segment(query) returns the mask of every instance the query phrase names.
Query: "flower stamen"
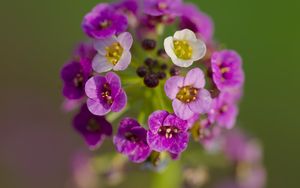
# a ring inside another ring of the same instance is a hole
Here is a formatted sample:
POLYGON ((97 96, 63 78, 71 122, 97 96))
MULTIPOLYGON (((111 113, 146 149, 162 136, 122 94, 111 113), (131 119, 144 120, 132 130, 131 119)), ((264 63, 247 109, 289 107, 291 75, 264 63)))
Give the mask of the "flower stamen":
POLYGON ((193 49, 192 48, 186 40, 174 40, 173 45, 174 43, 174 51, 177 57, 181 59, 188 60, 192 58, 193 49))
POLYGON ((178 93, 177 92, 176 98, 185 103, 189 103, 196 100, 197 99, 198 89, 196 88, 194 88, 190 86, 186 86, 181 88, 180 89, 178 93))
POLYGON ((116 65, 120 59, 123 53, 123 48, 120 44, 119 42, 116 42, 114 43, 109 46, 105 48, 106 52, 106 55, 105 55, 108 61, 114 65, 116 65))

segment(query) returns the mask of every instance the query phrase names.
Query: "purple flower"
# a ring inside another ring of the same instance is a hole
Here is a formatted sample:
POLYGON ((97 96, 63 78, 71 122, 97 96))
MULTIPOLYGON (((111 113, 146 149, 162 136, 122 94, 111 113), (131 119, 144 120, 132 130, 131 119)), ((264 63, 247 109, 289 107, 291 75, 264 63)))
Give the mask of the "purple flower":
POLYGON ((88 145, 90 149, 97 149, 102 143, 105 138, 105 137, 113 135, 112 134, 112 127, 110 123, 102 116, 96 116, 91 113, 88 109, 86 104, 84 104, 81 108, 80 112, 74 117, 73 122, 73 126, 76 131, 83 137, 85 141, 88 145))
POLYGON ((131 56, 130 49, 132 45, 133 41, 132 35, 128 32, 124 32, 117 37, 115 36, 109 37, 104 39, 100 39, 95 41, 94 46, 98 53, 93 60, 92 64, 93 70, 99 73, 109 71, 112 69, 116 71, 118 71, 125 70, 129 65, 131 61, 131 56))
POLYGON ((90 44, 86 44, 82 43, 78 47, 74 53, 74 58, 69 63, 65 64, 61 70, 61 78, 63 81, 63 94, 66 98, 71 100, 78 99, 82 98, 85 95, 84 88, 85 83, 90 76, 92 72, 91 63, 91 61, 95 55, 96 51, 94 50, 90 44))
POLYGON ((205 82, 204 75, 200 68, 194 68, 187 73, 186 77, 176 76, 171 77, 166 81, 165 88, 166 95, 172 100, 172 104, 175 114, 179 117, 184 120, 188 120, 195 114, 199 114, 208 112, 211 106, 211 102, 212 100, 209 92, 205 88, 204 90, 205 82))
POLYGON ((188 126, 188 122, 179 118, 175 114, 170 114, 166 111, 155 111, 149 116, 148 123, 149 129, 147 133, 147 141, 151 149, 160 152, 167 151, 173 154, 178 154, 185 150, 187 147, 189 139, 189 133, 187 132, 188 126))
POLYGON ((244 73, 242 69, 242 61, 240 56, 234 51, 226 50, 222 50, 224 51, 214 52, 212 55, 211 61, 212 73, 213 80, 219 90, 223 91, 224 90, 230 90, 234 89, 239 88, 243 85, 244 81, 244 73))
POLYGON ((182 0, 145 0, 144 3, 144 13, 153 16, 174 15, 178 15, 179 13, 179 9, 182 4, 182 0))
POLYGON ((212 106, 212 108, 209 113, 209 118, 210 122, 214 123, 216 122, 219 126, 231 129, 235 124, 238 113, 238 108, 236 103, 235 98, 231 93, 225 92, 221 92, 218 97, 213 99, 212 106))
POLYGON ((214 30, 214 26, 213 22, 209 16, 199 10, 198 9, 195 5, 189 4, 184 4, 180 10, 181 11, 180 26, 179 24, 180 29, 189 29, 196 33, 200 38, 207 42, 211 41, 213 36, 214 30))
POLYGON ((115 3, 112 5, 114 8, 122 13, 128 14, 129 13, 136 15, 138 10, 138 0, 122 0, 122 1, 115 3))
POLYGON ((121 87, 121 83, 120 79, 118 75, 112 72, 108 72, 105 76, 95 76, 91 78, 86 82, 85 89, 86 95, 88 96, 87 103, 88 108, 93 114, 102 116, 110 112, 110 111, 117 112, 122 110, 125 106, 127 102, 127 97, 125 92, 121 87))
POLYGON ((124 118, 120 123, 120 124, 117 135, 114 138, 114 143, 117 150, 119 152, 125 155, 127 155, 132 162, 140 163, 146 160, 149 156, 151 152, 150 148, 147 143, 146 138, 147 130, 140 126, 140 125, 136 120, 129 118, 124 118))
POLYGON ((82 23, 82 27, 85 33, 92 38, 101 39, 115 35, 116 35, 123 32, 127 29, 127 21, 126 17, 116 12, 116 11, 113 7, 108 4, 104 3, 101 3, 94 7, 92 11, 85 16, 83 21, 82 23))

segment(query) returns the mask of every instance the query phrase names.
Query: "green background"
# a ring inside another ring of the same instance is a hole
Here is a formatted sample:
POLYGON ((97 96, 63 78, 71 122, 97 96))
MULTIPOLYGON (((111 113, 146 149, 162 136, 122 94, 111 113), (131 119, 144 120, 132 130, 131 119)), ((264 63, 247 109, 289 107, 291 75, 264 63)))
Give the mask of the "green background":
MULTIPOLYGON (((19 187, 28 188, 42 187, 47 188, 59 188, 65 186, 65 182, 69 175, 70 158, 78 146, 83 145, 82 141, 72 130, 69 124, 71 116, 63 113, 60 109, 61 102, 59 72, 60 67, 69 57, 74 45, 81 40, 85 38, 80 28, 82 17, 99 1, 93 0, 53 0, 43 1, 39 0, 11 1, 5 0, 1 2, 0 11, 1 31, 0 29, 1 79, 0 101, 1 106, 0 135, 0 187, 15 188, 19 187)), ((237 50, 243 56, 246 75, 245 97, 241 105, 239 120, 244 128, 261 139, 264 146, 265 159, 268 175, 268 187, 272 188, 293 187, 298 187, 300 163, 299 136, 300 127, 299 122, 296 118, 299 111, 300 102, 299 98, 300 64, 299 60, 300 26, 300 1, 292 0, 281 1, 259 0, 244 1, 236 0, 194 0, 202 10, 208 13, 215 21, 215 37, 229 48, 237 50)), ((144 185, 135 178, 135 185, 144 185)))

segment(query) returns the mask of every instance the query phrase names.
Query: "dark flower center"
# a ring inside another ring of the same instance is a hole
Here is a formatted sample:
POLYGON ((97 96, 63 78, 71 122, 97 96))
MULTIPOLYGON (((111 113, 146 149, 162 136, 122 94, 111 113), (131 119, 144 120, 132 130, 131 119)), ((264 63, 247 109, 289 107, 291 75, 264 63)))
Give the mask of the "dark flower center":
POLYGON ((178 93, 177 92, 176 98, 185 103, 188 103, 196 100, 197 99, 198 89, 190 86, 185 86, 181 88, 180 89, 178 93))
POLYGON ((138 137, 132 133, 130 132, 125 132, 124 137, 128 140, 134 142, 138 141, 138 137))
POLYGON ((179 133, 180 130, 176 127, 172 126, 161 126, 158 131, 158 132, 161 136, 165 136, 167 138, 171 138, 175 135, 179 133))
POLYGON ((87 125, 86 129, 90 132, 99 132, 100 130, 100 126, 95 119, 90 119, 87 125))
POLYGON ((105 29, 111 26, 112 22, 111 21, 106 19, 107 20, 103 20, 102 23, 101 21, 99 25, 100 29, 105 29))
POLYGON ((113 102, 113 100, 111 94, 111 89, 108 83, 105 83, 101 92, 101 96, 103 100, 104 98, 104 102, 105 100, 107 104, 111 105, 113 102))
POLYGON ((84 79, 82 73, 77 73, 73 80, 73 82, 75 86, 75 87, 79 87, 79 88, 83 87, 83 83, 84 79))
POLYGON ((228 110, 228 105, 227 104, 223 104, 221 108, 219 109, 219 113, 222 114, 227 112, 228 110))
POLYGON ((229 75, 230 71, 231 71, 230 67, 226 66, 222 65, 224 66, 221 65, 220 67, 220 71, 222 75, 222 78, 220 79, 224 82, 227 78, 228 80, 230 76, 229 75))

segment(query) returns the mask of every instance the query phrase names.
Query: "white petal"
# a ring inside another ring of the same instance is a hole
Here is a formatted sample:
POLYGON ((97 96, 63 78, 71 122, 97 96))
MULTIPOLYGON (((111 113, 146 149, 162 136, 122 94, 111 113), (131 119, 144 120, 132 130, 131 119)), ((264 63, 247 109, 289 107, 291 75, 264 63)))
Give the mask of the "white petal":
POLYGON ((94 48, 98 51, 99 54, 104 55, 106 54, 106 52, 105 48, 111 45, 112 43, 117 42, 116 37, 115 36, 105 39, 103 39, 95 40, 94 44, 94 48))
POLYGON ((195 62, 196 61, 204 57, 206 53, 206 47, 205 43, 201 40, 198 40, 194 42, 190 42, 190 44, 193 50, 192 58, 195 62))
POLYGON ((193 60, 191 59, 192 60, 187 60, 179 59, 176 57, 177 58, 172 58, 172 62, 176 65, 180 67, 188 67, 192 65, 193 64, 193 60))
POLYGON ((113 67, 113 70, 118 71, 125 70, 129 65, 131 61, 131 53, 128 51, 124 51, 120 59, 117 64, 113 67))
POLYGON ((188 29, 184 29, 180 31, 176 31, 174 35, 174 38, 178 40, 196 41, 197 41, 197 38, 194 32, 188 29))
POLYGON ((173 37, 169 36, 171 37, 167 37, 164 41, 164 48, 168 56, 172 59, 178 58, 177 57, 174 51, 173 37))
POLYGON ((92 66, 93 70, 99 73, 106 72, 112 69, 113 68, 113 64, 108 61, 105 56, 103 56, 99 54, 97 54, 94 58, 92 62, 92 66))
POLYGON ((123 32, 125 33, 121 33, 117 38, 118 41, 124 49, 125 50, 129 50, 131 48, 133 41, 132 35, 128 32, 123 32))

